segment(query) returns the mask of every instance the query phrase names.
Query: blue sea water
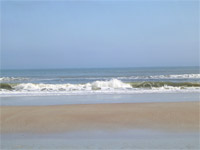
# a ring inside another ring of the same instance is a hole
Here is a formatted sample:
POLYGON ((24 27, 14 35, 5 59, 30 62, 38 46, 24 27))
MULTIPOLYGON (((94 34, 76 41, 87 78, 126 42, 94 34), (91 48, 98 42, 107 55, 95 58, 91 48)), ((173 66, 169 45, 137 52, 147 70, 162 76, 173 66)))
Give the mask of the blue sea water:
POLYGON ((97 69, 93 68, 89 69, 43 69, 21 70, 1 70, 1 82, 20 83, 35 83, 58 84, 62 84, 71 83, 71 84, 88 83, 93 82, 98 80, 102 81, 109 80, 114 79, 112 78, 118 79, 124 82, 128 82, 151 81, 161 81, 184 82, 199 82, 200 76, 199 67, 155 67, 153 68, 101 68, 97 69))
POLYGON ((200 85, 200 76, 199 67, 155 67, 153 68, 105 68, 75 69, 44 69, 22 70, 1 70, 1 75, 0 79, 1 85, 0 91, 1 105, 43 105, 66 104, 89 103, 108 103, 139 102, 157 102, 161 100, 165 102, 168 101, 199 101, 200 85), (22 97, 26 96, 26 98, 22 97))
POLYGON ((123 129, 118 131, 102 130, 78 131, 74 131, 65 133, 43 134, 29 134, 25 133, 11 134, 2 134, 2 149, 7 150, 14 149, 25 150, 29 149, 40 150, 38 149, 45 150, 49 149, 62 150, 66 149, 85 150, 89 149, 92 150, 152 150, 195 150, 199 150, 200 146, 199 141, 199 134, 195 132, 169 132, 157 130, 141 129, 123 129))
POLYGON ((65 95, 106 94, 121 94, 123 93, 128 94, 141 93, 184 92, 198 92, 200 87, 200 75, 198 67, 175 67, 171 68, 164 67, 166 68, 108 68, 94 69, 96 68, 88 69, 51 69, 29 70, 1 70, 1 75, 0 80, 1 84, 0 93, 1 96, 20 96, 47 95, 65 95))

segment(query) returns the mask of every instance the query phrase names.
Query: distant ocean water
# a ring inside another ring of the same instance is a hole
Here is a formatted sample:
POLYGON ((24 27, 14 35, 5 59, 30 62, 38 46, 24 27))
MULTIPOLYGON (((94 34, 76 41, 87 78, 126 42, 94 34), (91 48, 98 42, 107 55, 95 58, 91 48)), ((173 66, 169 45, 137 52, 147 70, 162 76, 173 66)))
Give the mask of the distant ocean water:
POLYGON ((190 92, 199 93, 200 89, 200 76, 199 67, 173 67, 164 68, 159 67, 155 68, 117 68, 95 69, 51 69, 29 70, 1 70, 0 83, 0 96, 19 96, 58 95, 68 95, 103 94, 119 94, 150 93, 177 93, 184 92, 182 93, 190 92))

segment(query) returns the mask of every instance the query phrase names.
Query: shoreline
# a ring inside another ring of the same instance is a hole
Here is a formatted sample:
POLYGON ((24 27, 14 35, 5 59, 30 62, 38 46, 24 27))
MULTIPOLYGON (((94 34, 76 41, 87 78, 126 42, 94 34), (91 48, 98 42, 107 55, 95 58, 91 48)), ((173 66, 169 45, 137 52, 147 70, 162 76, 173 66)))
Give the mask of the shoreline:
POLYGON ((30 133, 56 133, 72 131, 91 130, 96 130, 100 129, 107 130, 134 129, 156 129, 172 131, 199 131, 199 108, 200 102, 158 102, 154 103, 135 103, 101 104, 77 104, 65 105, 43 106, 0 106, 1 118, 1 127, 0 129, 1 133, 23 133, 21 132, 30 133))

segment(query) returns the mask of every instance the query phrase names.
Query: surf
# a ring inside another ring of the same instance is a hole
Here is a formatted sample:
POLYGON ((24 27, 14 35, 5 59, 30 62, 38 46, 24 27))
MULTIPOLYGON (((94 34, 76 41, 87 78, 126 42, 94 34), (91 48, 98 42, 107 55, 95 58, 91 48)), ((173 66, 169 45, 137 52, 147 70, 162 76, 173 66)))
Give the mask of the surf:
POLYGON ((175 88, 183 89, 188 88, 200 88, 200 83, 198 82, 164 82, 162 81, 158 82, 154 81, 136 82, 122 82, 121 80, 115 79, 110 79, 112 80, 101 81, 98 80, 93 82, 82 84, 73 84, 69 83, 63 84, 54 84, 34 83, 0 83, 0 91, 4 90, 13 91, 21 91, 25 92, 36 91, 50 91, 48 92, 55 91, 95 91, 100 90, 104 91, 109 90, 128 90, 141 89, 166 88, 166 89, 175 88))

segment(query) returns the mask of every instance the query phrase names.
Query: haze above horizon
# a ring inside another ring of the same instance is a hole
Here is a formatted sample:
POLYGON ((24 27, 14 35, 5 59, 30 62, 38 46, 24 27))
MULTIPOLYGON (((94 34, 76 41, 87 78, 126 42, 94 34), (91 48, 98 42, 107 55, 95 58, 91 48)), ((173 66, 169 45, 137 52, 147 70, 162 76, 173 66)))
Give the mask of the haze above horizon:
POLYGON ((1 1, 1 69, 25 69, 60 68, 92 68, 153 67, 184 66, 199 66, 199 1, 193 1, 131 1, 58 1, 60 2, 52 1, 1 1))

